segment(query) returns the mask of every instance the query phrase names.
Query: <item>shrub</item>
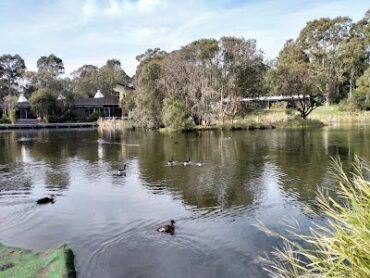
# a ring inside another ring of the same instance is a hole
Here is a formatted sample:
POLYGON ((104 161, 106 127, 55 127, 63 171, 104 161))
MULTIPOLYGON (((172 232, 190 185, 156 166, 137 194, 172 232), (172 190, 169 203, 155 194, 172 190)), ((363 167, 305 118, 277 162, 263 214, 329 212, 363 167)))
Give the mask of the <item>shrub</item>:
POLYGON ((1 125, 2 124, 10 124, 11 122, 8 117, 7 117, 5 113, 4 112, 0 120, 1 125))
POLYGON ((93 122, 97 121, 101 116, 101 113, 99 111, 95 111, 91 113, 88 119, 88 121, 93 122))
POLYGON ((338 111, 347 112, 352 112, 357 110, 358 108, 356 104, 356 103, 353 102, 353 100, 341 100, 338 106, 338 111))
POLYGON ((320 190, 317 199, 319 208, 324 214, 328 220, 326 227, 316 224, 310 235, 302 235, 292 232, 293 240, 273 232, 264 226, 259 226, 265 232, 281 238, 284 243, 284 248, 273 252, 273 259, 266 262, 266 269, 272 277, 370 277, 370 201, 369 163, 365 161, 355 157, 354 172, 351 178, 346 174, 339 159, 332 159, 332 167, 334 175, 338 183, 337 193, 341 201, 335 200, 322 190, 320 190), (302 242, 308 247, 303 247, 298 241, 302 242))

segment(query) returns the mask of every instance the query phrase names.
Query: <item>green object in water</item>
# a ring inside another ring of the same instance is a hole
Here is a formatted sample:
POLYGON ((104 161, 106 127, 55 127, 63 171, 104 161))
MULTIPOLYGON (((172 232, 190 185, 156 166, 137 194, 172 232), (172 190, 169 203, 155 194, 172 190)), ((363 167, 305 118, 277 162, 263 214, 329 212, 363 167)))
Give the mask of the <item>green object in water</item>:
POLYGON ((62 245, 55 249, 38 252, 17 248, 7 247, 1 244, 0 245, 0 278, 10 277, 31 278, 35 277, 39 278, 71 278, 76 276, 74 265, 74 256, 72 250, 65 244, 62 245))

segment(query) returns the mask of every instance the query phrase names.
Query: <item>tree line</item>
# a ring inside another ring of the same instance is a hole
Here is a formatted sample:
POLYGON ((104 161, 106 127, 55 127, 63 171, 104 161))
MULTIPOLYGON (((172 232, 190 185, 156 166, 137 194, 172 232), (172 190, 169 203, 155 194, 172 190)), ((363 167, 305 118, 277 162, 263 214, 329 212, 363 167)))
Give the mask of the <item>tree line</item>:
POLYGON ((99 68, 93 65, 84 65, 75 71, 68 77, 64 77, 64 65, 62 59, 54 55, 40 57, 37 62, 37 71, 28 71, 22 58, 18 55, 4 55, 0 57, 0 97, 9 109, 7 117, 11 117, 10 112, 16 96, 22 91, 28 97, 36 114, 45 118, 58 114, 60 118, 71 118, 73 112, 69 106, 59 107, 56 98, 61 95, 71 102, 76 98, 92 97, 99 88, 105 96, 115 94, 113 88, 117 83, 124 84, 134 83, 135 93, 121 95, 120 104, 124 113, 142 126, 152 128, 164 127, 181 128, 196 124, 210 125, 214 123, 224 124, 225 120, 243 116, 259 107, 259 103, 245 103, 240 101, 241 98, 275 95, 296 95, 301 96, 295 107, 304 119, 318 105, 342 102, 343 106, 347 106, 359 109, 370 109, 370 71, 369 67, 370 39, 370 9, 362 19, 356 22, 347 17, 323 18, 307 22, 297 38, 288 40, 275 60, 266 60, 263 52, 257 48, 255 40, 235 37, 223 37, 219 39, 200 39, 169 53, 158 48, 150 49, 136 57, 138 64, 136 74, 131 78, 123 71, 120 60, 114 59, 108 60, 105 65, 99 68))

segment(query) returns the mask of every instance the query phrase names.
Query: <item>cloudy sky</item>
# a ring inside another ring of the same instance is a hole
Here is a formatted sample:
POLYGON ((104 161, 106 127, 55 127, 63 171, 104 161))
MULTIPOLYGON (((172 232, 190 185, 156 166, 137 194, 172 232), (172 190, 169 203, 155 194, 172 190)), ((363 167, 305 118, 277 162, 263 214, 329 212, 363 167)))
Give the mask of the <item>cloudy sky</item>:
POLYGON ((348 16, 355 20, 359 20, 370 7, 368 0, 335 1, 329 0, 283 0, 279 1, 235 0, 52 0, 0 0, 0 54, 20 54, 25 60, 28 69, 35 69, 37 59, 41 56, 53 53, 63 59, 68 74, 83 64, 103 65, 108 58, 120 59, 125 70, 130 75, 134 74, 136 67, 135 56, 142 53, 148 48, 159 47, 164 50, 169 51, 176 49, 194 40, 202 38, 218 38, 229 35, 256 39, 258 47, 264 51, 266 58, 274 58, 288 38, 295 38, 308 20, 323 17, 348 16))

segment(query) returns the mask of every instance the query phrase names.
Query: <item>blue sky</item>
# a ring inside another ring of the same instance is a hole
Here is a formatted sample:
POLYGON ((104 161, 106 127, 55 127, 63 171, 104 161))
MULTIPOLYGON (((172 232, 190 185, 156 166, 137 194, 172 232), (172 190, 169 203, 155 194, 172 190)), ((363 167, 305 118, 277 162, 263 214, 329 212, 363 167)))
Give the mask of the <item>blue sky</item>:
POLYGON ((159 47, 164 50, 169 51, 176 49, 194 40, 202 38, 218 38, 228 35, 239 36, 256 39, 258 47, 264 51, 266 58, 275 58, 287 39, 295 38, 308 20, 324 17, 348 16, 357 22, 370 7, 369 1, 356 0, 348 1, 314 0, 310 1, 302 0, 263 1, 251 0, 244 1, 236 0, 88 0, 0 0, 0 54, 20 54, 25 60, 28 69, 35 70, 38 57, 52 53, 63 59, 68 74, 84 64, 103 65, 108 58, 120 59, 123 67, 129 75, 135 74, 136 64, 135 56, 150 48, 159 47))

